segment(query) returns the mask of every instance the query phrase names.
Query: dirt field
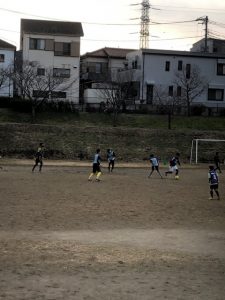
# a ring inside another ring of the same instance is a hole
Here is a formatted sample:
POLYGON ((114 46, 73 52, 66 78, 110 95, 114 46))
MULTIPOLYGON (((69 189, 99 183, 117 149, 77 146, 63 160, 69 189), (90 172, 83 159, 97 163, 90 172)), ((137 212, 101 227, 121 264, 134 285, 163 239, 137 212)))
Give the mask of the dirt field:
POLYGON ((180 180, 175 180, 171 176, 161 180, 155 173, 151 179, 147 178, 148 168, 117 168, 114 173, 108 174, 105 168, 101 183, 87 181, 91 167, 70 167, 44 166, 42 174, 36 172, 32 175, 30 166, 4 166, 0 174, 0 299, 13 300, 65 299, 104 300, 186 299, 221 300, 225 298, 225 173, 220 175, 220 186, 221 200, 208 200, 207 166, 201 169, 193 168, 181 168, 180 180))

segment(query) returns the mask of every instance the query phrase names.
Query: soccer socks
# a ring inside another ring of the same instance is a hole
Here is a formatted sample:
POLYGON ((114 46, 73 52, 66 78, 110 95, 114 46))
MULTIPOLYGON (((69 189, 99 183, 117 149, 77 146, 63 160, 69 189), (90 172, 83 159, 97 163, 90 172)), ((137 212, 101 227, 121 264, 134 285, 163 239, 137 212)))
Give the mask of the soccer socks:
POLYGON ((96 178, 98 180, 99 180, 99 176, 100 177, 102 173, 100 172, 98 172, 96 178))
POLYGON ((91 173, 88 179, 89 180, 91 180, 94 174, 95 173, 91 173))

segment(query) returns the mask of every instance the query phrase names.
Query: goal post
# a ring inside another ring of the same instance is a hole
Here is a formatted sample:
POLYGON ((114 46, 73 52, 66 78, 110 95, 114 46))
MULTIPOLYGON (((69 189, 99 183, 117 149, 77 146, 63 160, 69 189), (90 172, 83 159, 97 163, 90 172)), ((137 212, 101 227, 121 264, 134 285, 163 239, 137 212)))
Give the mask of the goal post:
POLYGON ((194 139, 192 140, 191 149, 190 160, 190 164, 192 164, 193 158, 193 151, 195 154, 195 164, 199 163, 198 162, 198 157, 199 143, 202 142, 213 142, 211 143, 224 142, 225 144, 225 140, 211 139, 194 139))

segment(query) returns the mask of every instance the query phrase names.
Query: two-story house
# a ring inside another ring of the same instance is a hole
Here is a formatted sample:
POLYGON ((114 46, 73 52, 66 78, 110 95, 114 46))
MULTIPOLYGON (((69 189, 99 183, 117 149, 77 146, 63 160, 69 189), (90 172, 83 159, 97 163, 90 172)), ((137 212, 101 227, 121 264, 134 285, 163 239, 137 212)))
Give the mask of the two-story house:
POLYGON ((69 83, 67 89, 59 86, 58 89, 54 94, 54 98, 61 99, 61 98, 75 103, 79 103, 79 86, 80 64, 80 39, 83 34, 82 26, 80 22, 67 22, 42 20, 22 19, 21 22, 20 45, 22 53, 22 59, 31 63, 36 67, 37 74, 45 76, 46 73, 50 68, 53 72, 53 76, 66 79, 69 83))
POLYGON ((221 53, 225 54, 225 40, 212 38, 208 38, 207 40, 203 39, 200 40, 193 44, 192 48, 191 49, 192 52, 202 52, 217 53, 221 53))
POLYGON ((154 104, 156 88, 167 92, 168 97, 180 96, 182 91, 182 86, 178 86, 175 84, 177 75, 178 77, 185 69, 185 77, 187 78, 191 75, 191 70, 197 66, 199 73, 199 77, 204 78, 205 90, 194 99, 193 104, 200 104, 210 108, 221 108, 225 107, 225 54, 213 53, 206 53, 182 51, 162 50, 146 49, 142 49, 137 51, 128 53, 127 58, 128 64, 127 69, 136 69, 135 73, 136 80, 139 81, 139 88, 140 102, 151 105, 154 104))
POLYGON ((107 81, 116 80, 118 70, 124 69, 126 65, 126 56, 129 52, 134 51, 133 49, 113 48, 105 47, 92 52, 88 52, 81 56, 81 96, 83 99, 84 103, 99 103, 103 100, 99 98, 98 91, 102 84, 105 84, 107 81))
POLYGON ((6 75, 5 77, 5 72, 9 67, 13 67, 16 48, 15 46, 9 43, 2 40, 0 40, 0 97, 13 97, 13 83, 6 75))

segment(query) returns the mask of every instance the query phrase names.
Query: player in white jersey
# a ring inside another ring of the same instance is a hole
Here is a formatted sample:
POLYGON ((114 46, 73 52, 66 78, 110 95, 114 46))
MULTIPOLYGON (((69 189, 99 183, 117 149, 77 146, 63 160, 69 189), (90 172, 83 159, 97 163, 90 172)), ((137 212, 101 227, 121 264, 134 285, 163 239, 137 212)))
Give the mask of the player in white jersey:
POLYGON ((162 178, 163 178, 159 170, 159 162, 158 158, 153 155, 155 154, 151 154, 149 159, 151 164, 152 165, 150 174, 148 176, 149 179, 154 171, 155 169, 160 176, 162 180, 162 178))

